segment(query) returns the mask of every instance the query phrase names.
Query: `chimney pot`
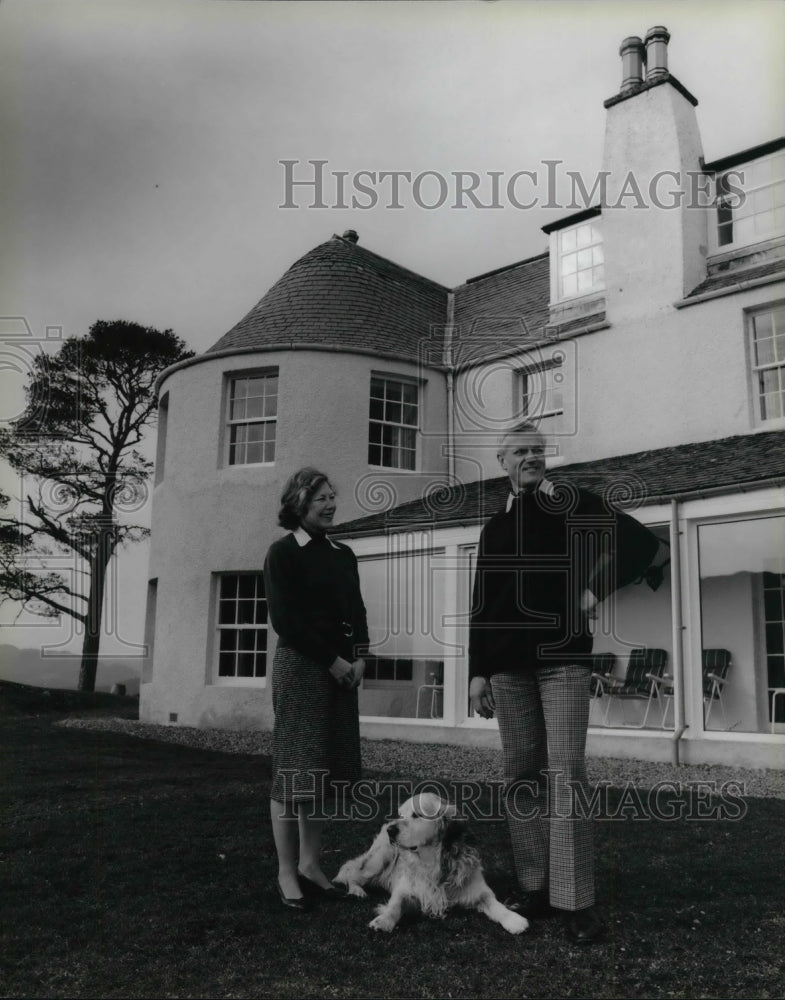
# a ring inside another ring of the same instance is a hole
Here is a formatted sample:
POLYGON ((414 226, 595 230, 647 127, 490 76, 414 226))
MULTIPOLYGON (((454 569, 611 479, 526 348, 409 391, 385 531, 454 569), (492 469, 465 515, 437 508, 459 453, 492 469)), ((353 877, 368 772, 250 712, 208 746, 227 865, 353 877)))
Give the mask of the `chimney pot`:
POLYGON ((631 36, 623 40, 619 51, 622 58, 622 64, 623 78, 621 86, 621 93, 626 94, 640 87, 643 82, 643 65, 645 58, 645 49, 644 44, 640 37, 631 36))
POLYGON ((347 241, 356 244, 359 239, 358 233, 354 230, 351 229, 346 231, 342 234, 342 238, 347 241))
POLYGON ((645 40, 646 46, 646 62, 647 66, 646 75, 647 81, 654 81, 665 78, 669 75, 667 57, 667 46, 670 39, 670 34, 664 26, 654 26, 647 31, 645 40))

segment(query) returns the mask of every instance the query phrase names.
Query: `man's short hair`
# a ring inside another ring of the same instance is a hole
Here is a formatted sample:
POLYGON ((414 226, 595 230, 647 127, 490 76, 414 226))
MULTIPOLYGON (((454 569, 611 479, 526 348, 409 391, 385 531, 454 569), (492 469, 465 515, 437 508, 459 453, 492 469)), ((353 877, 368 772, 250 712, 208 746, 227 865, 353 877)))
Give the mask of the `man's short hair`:
POLYGON ((511 436, 517 434, 536 434, 544 438, 544 435, 537 424, 530 420, 524 420, 503 432, 498 441, 497 448, 497 458, 500 458, 504 451, 505 441, 511 436))

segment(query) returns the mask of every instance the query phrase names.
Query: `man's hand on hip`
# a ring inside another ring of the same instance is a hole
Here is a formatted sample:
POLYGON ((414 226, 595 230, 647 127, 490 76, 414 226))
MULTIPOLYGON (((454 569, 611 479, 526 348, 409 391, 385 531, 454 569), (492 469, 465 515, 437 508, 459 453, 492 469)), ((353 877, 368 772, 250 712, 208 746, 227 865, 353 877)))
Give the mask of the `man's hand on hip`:
POLYGON ((469 694, 471 706, 475 713, 486 719, 492 718, 495 711, 495 705, 490 684, 488 680, 484 677, 477 676, 472 679, 470 683, 469 694))

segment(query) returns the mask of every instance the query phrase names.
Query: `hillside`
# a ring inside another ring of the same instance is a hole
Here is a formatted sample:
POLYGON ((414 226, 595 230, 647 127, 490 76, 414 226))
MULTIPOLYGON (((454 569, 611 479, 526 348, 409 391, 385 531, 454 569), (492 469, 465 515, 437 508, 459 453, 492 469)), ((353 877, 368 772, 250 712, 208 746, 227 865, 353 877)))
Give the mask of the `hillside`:
MULTIPOLYGON (((0 680, 47 688, 76 690, 80 665, 78 656, 56 657, 48 656, 44 658, 37 649, 15 647, 4 643, 0 648, 0 680)), ((109 691, 114 683, 126 684, 127 695, 135 695, 139 692, 142 658, 102 657, 99 661, 96 684, 96 691, 109 691)))

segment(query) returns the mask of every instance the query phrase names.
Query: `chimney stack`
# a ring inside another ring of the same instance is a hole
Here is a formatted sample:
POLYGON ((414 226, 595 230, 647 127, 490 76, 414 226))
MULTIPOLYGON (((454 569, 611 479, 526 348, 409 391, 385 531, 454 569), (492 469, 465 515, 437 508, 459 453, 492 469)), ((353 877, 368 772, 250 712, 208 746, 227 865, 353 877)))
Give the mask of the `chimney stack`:
POLYGON ((643 66, 645 59, 645 50, 643 41, 637 36, 631 36, 624 39, 619 50, 622 60, 623 79, 620 93, 625 94, 630 93, 642 85, 643 81, 643 66))
POLYGON ((646 34, 646 63, 647 67, 646 76, 647 82, 654 82, 668 77, 667 46, 670 39, 670 34, 664 26, 656 26, 649 29, 646 34))

